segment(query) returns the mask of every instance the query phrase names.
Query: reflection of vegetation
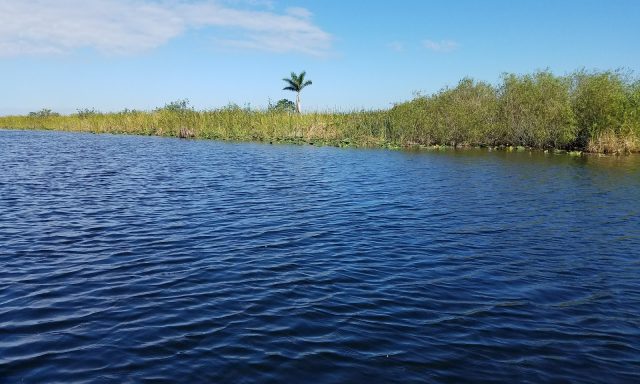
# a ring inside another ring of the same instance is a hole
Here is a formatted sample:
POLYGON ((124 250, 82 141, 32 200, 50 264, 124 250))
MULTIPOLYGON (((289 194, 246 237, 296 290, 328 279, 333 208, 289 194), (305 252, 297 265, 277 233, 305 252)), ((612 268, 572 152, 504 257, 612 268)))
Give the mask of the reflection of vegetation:
POLYGON ((421 96, 384 111, 357 111, 345 113, 290 113, 293 103, 284 99, 264 110, 254 110, 233 104, 216 110, 197 111, 190 107, 186 99, 174 102, 152 112, 126 111, 114 113, 80 113, 68 116, 60 116, 48 110, 23 116, 0 117, 0 127, 61 129, 79 131, 175 136, 187 131, 199 138, 285 142, 307 142, 345 146, 372 146, 395 147, 422 146, 477 146, 504 147, 508 150, 522 150, 526 147, 613 153, 640 151, 640 82, 621 72, 578 72, 568 76, 555 76, 546 70, 528 75, 504 75, 501 84, 496 87, 484 82, 464 79, 452 88, 446 88, 429 96, 421 96))

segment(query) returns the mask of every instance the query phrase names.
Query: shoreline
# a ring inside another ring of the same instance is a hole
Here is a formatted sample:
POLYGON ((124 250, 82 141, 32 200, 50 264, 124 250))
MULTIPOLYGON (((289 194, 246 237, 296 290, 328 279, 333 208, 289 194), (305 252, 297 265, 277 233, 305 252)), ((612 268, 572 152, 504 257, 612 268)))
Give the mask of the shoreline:
POLYGON ((99 131, 47 128, 38 127, 22 128, 0 126, 0 131, 27 131, 80 133, 98 135, 111 135, 134 136, 178 139, 188 141, 213 141, 233 143, 248 143, 270 145, 286 145, 342 148, 359 149, 373 149, 412 152, 453 152, 478 151, 512 153, 535 153, 549 155, 576 157, 617 157, 640 156, 640 152, 614 153, 591 152, 571 149, 563 149, 551 148, 545 149, 532 147, 499 145, 495 146, 481 146, 461 145, 456 147, 449 145, 425 145, 411 144, 399 145, 391 143, 380 143, 380 145, 363 145, 353 142, 333 142, 283 138, 275 138, 268 140, 247 140, 235 138, 209 137, 183 137, 171 135, 144 134, 118 131, 99 131))
POLYGON ((541 71, 526 75, 504 74, 501 84, 494 85, 464 77, 454 88, 447 87, 429 96, 419 96, 384 110, 329 111, 321 112, 297 113, 274 107, 258 110, 231 104, 222 108, 198 111, 189 106, 188 100, 173 102, 151 111, 124 110, 120 112, 103 113, 92 109, 83 109, 72 115, 61 115, 47 108, 21 116, 0 116, 0 127, 19 129, 47 129, 84 132, 164 136, 190 138, 266 142, 309 143, 342 147, 394 148, 485 147, 518 150, 530 148, 538 150, 620 154, 640 152, 640 80, 615 71, 589 72, 583 70, 564 76, 557 76, 548 71, 541 71))

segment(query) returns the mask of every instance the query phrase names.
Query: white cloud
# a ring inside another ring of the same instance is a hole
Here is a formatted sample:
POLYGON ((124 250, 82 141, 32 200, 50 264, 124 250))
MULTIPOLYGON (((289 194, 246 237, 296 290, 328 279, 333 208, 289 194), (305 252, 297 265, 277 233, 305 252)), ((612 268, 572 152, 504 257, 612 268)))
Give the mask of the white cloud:
POLYGON ((0 0, 0 56, 10 56, 63 53, 84 48, 91 48, 107 53, 134 53, 158 47, 192 29, 205 29, 215 36, 233 34, 234 38, 217 38, 216 40, 228 46, 277 52, 296 52, 314 55, 325 55, 330 48, 332 36, 311 22, 311 13, 303 8, 293 8, 282 14, 267 10, 259 11, 235 8, 212 1, 185 2, 181 1, 131 0, 0 0))
POLYGON ((441 52, 445 53, 454 51, 460 46, 457 42, 450 40, 432 41, 434 40, 426 40, 422 42, 424 47, 435 52, 441 52))
POLYGON ((405 46, 404 43, 398 41, 394 41, 386 45, 388 48, 396 52, 402 52, 405 50, 405 46))
POLYGON ((287 14, 295 17, 299 17, 305 19, 309 19, 312 15, 310 11, 304 8, 298 7, 291 7, 286 9, 287 14))
POLYGON ((245 5, 263 7, 269 9, 274 9, 275 7, 274 2, 271 0, 221 0, 225 3, 227 3, 231 5, 245 5))

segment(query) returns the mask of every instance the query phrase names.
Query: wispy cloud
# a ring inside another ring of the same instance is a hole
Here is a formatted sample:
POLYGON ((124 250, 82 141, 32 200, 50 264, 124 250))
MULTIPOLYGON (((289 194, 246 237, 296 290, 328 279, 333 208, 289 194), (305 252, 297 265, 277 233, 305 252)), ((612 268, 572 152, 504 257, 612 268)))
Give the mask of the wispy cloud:
POLYGON ((275 5, 273 0, 219 0, 222 2, 232 6, 242 5, 246 5, 254 7, 263 7, 269 9, 274 9, 275 5))
POLYGON ((287 14, 296 17, 307 19, 311 18, 312 14, 310 11, 305 8, 299 7, 291 7, 286 9, 287 14))
POLYGON ((445 53, 452 52, 458 49, 459 45, 457 42, 450 40, 432 41, 434 40, 424 40, 423 45, 424 47, 435 52, 440 52, 445 53))
POLYGON ((331 48, 332 36, 311 21, 311 13, 303 8, 290 8, 284 13, 277 13, 272 10, 259 10, 234 7, 227 2, 203 1, 190 2, 178 1, 137 0, 0 0, 0 56, 38 55, 64 53, 83 48, 92 48, 109 54, 134 53, 158 47, 190 30, 197 29, 204 33, 211 33, 222 45, 250 49, 257 49, 274 52, 295 52, 320 56, 326 54, 331 48), (219 36, 234 36, 229 38, 219 36))
POLYGON ((403 52, 405 49, 405 44, 401 42, 397 41, 395 41, 388 43, 387 46, 390 49, 396 52, 403 52))

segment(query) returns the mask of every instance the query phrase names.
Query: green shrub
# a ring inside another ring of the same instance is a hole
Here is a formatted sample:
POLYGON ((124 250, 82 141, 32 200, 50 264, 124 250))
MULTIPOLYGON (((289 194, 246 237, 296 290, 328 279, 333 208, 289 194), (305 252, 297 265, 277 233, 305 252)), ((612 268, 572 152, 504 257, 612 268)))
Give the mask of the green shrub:
POLYGON ((40 118, 44 118, 55 117, 60 116, 60 114, 52 111, 53 110, 43 108, 39 111, 35 112, 29 112, 28 116, 31 117, 40 118))
POLYGON ((197 112, 186 99, 174 101, 150 112, 127 110, 116 113, 100 113, 93 109, 83 109, 72 115, 62 116, 47 109, 24 116, 0 116, 0 127, 15 128, 60 129, 74 131, 179 136, 184 131, 197 138, 301 143, 306 142, 344 146, 369 146, 385 147, 446 145, 457 146, 506 146, 567 149, 614 153, 640 151, 640 81, 619 72, 590 72, 580 71, 568 76, 556 76, 547 70, 528 75, 504 74, 500 85, 495 87, 485 82, 465 78, 453 88, 446 88, 427 96, 417 95, 413 100, 395 105, 387 110, 291 114, 293 102, 284 99, 262 111, 232 104, 216 109, 197 112))
POLYGON ((434 117, 436 137, 439 137, 440 144, 449 144, 455 147, 459 145, 468 145, 491 144, 486 142, 499 140, 491 137, 487 141, 487 134, 496 128, 496 115, 498 103, 496 91, 491 85, 483 82, 477 82, 469 78, 464 78, 454 89, 445 89, 432 98, 435 106, 432 110, 434 117))
POLYGON ((578 131, 575 146, 582 148, 586 147, 590 139, 606 134, 621 135, 625 116, 625 106, 627 102, 626 86, 622 75, 618 72, 589 72, 581 71, 573 74, 573 84, 572 95, 573 109, 576 116, 578 131))
POLYGON ((271 102, 270 101, 267 109, 269 110, 267 111, 274 112, 278 112, 295 113, 296 111, 296 107, 294 102, 290 100, 286 99, 281 99, 275 104, 271 104, 271 102))
POLYGON ((500 88, 499 117, 503 128, 505 144, 526 146, 542 148, 563 148, 569 146, 575 138, 576 130, 576 124, 569 91, 571 84, 570 79, 563 77, 558 77, 547 71, 539 71, 532 75, 521 75, 507 74, 503 75, 503 82, 500 88))

